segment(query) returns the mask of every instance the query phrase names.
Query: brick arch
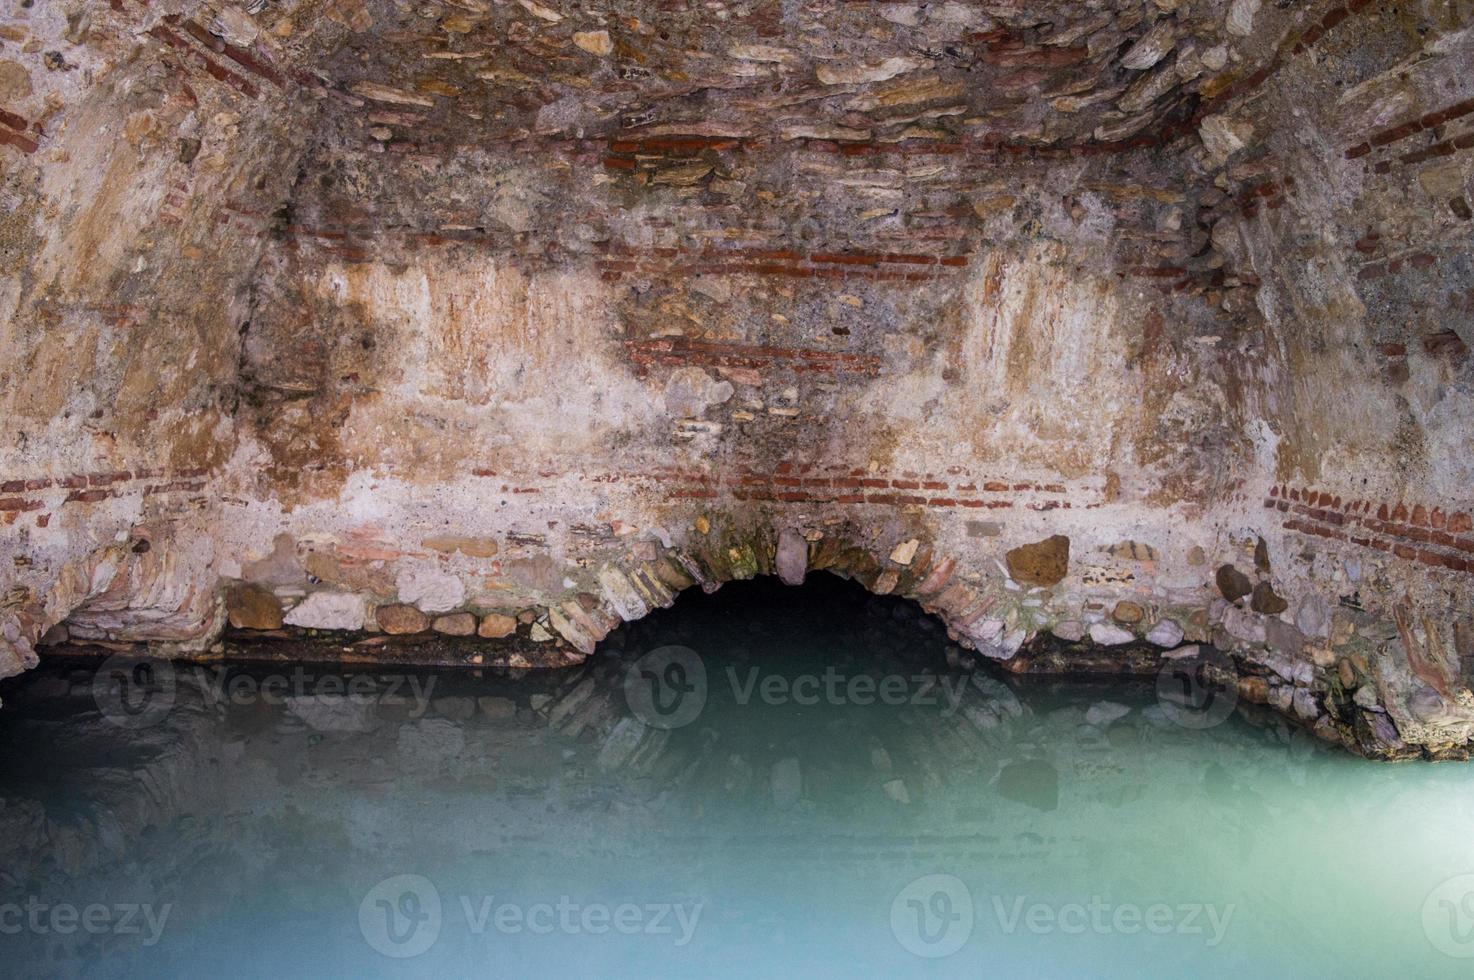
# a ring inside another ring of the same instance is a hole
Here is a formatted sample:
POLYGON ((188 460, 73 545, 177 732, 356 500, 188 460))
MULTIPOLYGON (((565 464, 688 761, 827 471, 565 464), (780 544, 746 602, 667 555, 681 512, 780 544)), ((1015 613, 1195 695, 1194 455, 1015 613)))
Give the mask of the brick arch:
POLYGON ((583 591, 546 607, 550 623, 560 635, 583 654, 592 654, 596 644, 622 623, 640 619, 656 608, 668 608, 689 588, 714 593, 728 582, 769 575, 796 587, 812 572, 827 572, 857 583, 872 594, 897 596, 917 602, 923 610, 941 620, 954 642, 999 660, 1016 652, 1031 635, 1025 629, 1009 629, 1004 620, 990 615, 997 602, 987 591, 965 580, 960 561, 937 550, 925 532, 895 534, 896 542, 861 541, 861 536, 812 527, 805 531, 800 523, 760 522, 753 531, 735 522, 723 528, 706 517, 711 539, 695 546, 668 546, 656 541, 641 542, 642 556, 603 565, 597 572, 598 593, 583 591))

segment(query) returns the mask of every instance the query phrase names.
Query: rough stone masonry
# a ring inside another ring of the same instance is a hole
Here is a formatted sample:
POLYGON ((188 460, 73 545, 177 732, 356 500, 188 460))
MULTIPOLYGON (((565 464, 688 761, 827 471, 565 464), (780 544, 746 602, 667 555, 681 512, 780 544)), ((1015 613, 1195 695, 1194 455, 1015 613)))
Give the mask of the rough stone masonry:
POLYGON ((345 631, 368 659, 402 636, 463 635, 476 663, 557 665, 585 658, 608 631, 689 589, 770 572, 792 583, 821 568, 923 603, 962 645, 1024 671, 1050 633, 1092 664, 1208 642, 1235 658, 1241 697, 1272 704, 1330 740, 1375 757, 1466 757, 1474 718, 1474 4, 1467 0, 946 0, 3 0, 0 16, 0 675, 22 671, 60 642, 146 643, 159 654, 206 655, 224 631, 345 631))

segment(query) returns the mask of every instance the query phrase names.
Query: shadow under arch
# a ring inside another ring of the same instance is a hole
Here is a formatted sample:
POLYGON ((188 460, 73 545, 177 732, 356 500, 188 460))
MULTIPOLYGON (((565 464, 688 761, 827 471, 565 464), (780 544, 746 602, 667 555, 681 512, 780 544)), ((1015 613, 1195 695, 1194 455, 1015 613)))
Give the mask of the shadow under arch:
POLYGON ((597 743, 596 765, 609 779, 645 778, 657 792, 678 791, 682 798, 715 800, 759 794, 778 812, 809 804, 841 814, 846 806, 905 806, 968 786, 1044 811, 1058 807, 1063 769, 1054 747, 1037 741, 1042 726, 1066 734, 1073 752, 1105 751, 1116 741, 1150 738, 1158 730, 1189 739, 1200 734, 1184 730, 1162 712, 1151 680, 1127 676, 1035 677, 1015 674, 949 639, 946 625, 910 598, 869 593, 861 583, 828 572, 810 573, 798 587, 765 575, 726 584, 714 592, 684 591, 670 608, 658 609, 613 631, 582 666, 569 669, 543 709, 549 727, 568 738, 597 743))

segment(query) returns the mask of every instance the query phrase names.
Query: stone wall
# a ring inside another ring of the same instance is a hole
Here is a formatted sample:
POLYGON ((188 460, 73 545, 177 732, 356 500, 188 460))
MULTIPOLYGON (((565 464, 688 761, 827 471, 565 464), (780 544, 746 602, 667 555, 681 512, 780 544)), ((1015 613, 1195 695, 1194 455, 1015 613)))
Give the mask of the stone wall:
POLYGON ((0 619, 0 673, 34 663, 32 643, 65 617, 75 634, 208 644, 223 623, 214 581, 216 510, 209 481, 234 451, 239 332, 250 315, 252 281, 262 243, 229 227, 223 201, 278 202, 287 197, 299 148, 286 107, 289 81, 265 64, 227 69, 186 34, 193 25, 133 2, 106 4, 13 4, 6 8, 0 70, 4 86, 0 117, 0 259, 7 271, 0 284, 0 510, 0 554, 9 580, 0 619))
POLYGON ((1206 174, 1242 184, 1256 202, 1250 214, 1215 227, 1214 240, 1261 280, 1262 333, 1251 338, 1265 369, 1254 407, 1263 436, 1263 534, 1272 546, 1276 587, 1299 605, 1280 643, 1291 652, 1304 649, 1324 667, 1344 656, 1348 683, 1375 686, 1398 731, 1409 741, 1437 740, 1431 732, 1466 730, 1474 636, 1474 546, 1470 465, 1474 416, 1468 360, 1474 152, 1474 43, 1470 4, 1349 5, 1337 28, 1303 34, 1272 78, 1216 125, 1244 145, 1224 159, 1200 152, 1195 163, 1206 174))
POLYGON ((25 271, 7 295, 5 404, 20 423, 5 433, 12 666, 56 622, 78 637, 207 646, 222 628, 481 632, 490 660, 555 663, 586 656, 611 628, 695 585, 826 568, 923 601, 965 646, 1025 670, 1044 636, 1121 650, 1212 643, 1237 657, 1243 695, 1297 715, 1324 737, 1376 754, 1459 754, 1471 734, 1468 407, 1470 11, 1462 4, 1179 4, 935 6, 819 4, 795 13, 762 3, 712 11, 334 2, 240 6, 115 0, 69 48, 77 73, 49 69, 48 42, 77 31, 63 10, 30 15, 14 40, 31 89, 6 114, 4 245, 25 271))

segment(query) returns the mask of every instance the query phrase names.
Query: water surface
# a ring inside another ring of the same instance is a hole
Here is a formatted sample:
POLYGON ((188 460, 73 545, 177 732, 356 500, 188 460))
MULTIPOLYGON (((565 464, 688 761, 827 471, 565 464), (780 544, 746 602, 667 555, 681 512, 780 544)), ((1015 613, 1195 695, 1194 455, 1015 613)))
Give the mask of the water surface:
POLYGON ((801 591, 763 582, 730 586, 624 629, 585 668, 557 673, 345 672, 332 668, 160 668, 149 699, 91 663, 53 666, 6 685, 0 721, 0 959, 8 976, 221 976, 672 975, 1207 976, 1468 976, 1474 952, 1474 877, 1474 797, 1467 766, 1365 763, 1263 714, 1237 713, 1205 731, 1174 724, 1150 685, 1029 684, 949 667, 945 636, 911 609, 821 578, 801 591))

